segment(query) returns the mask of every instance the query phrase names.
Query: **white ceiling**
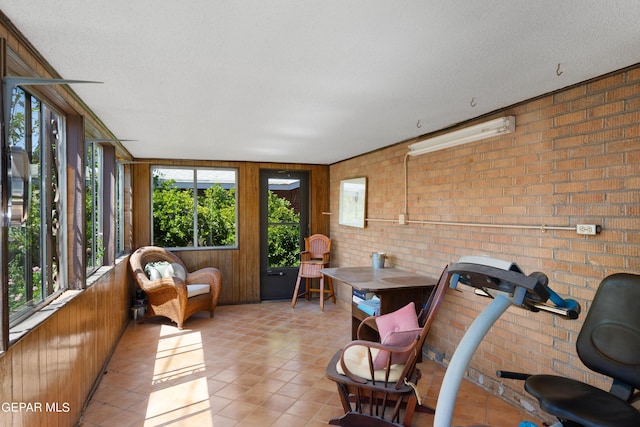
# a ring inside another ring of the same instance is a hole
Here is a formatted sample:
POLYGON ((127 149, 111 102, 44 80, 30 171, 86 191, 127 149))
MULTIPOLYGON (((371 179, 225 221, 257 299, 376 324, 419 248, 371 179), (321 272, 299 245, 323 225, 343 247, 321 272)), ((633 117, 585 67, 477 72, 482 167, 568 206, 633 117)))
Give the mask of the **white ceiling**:
POLYGON ((640 62, 640 2, 636 0, 386 0, 242 0, 200 0, 178 1, 138 0, 0 0, 0 9, 64 78, 102 81, 104 84, 71 86, 118 138, 136 140, 122 143, 136 157, 262 161, 329 164, 458 123, 513 104, 546 93, 640 62))

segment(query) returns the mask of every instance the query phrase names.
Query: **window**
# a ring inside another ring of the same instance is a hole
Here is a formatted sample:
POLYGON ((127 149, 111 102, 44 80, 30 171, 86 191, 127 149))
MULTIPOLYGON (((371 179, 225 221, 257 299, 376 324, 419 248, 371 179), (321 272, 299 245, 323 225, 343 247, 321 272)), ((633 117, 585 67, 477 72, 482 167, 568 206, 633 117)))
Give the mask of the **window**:
MULTIPOLYGON (((27 165, 24 176, 30 177, 24 183, 25 192, 18 198, 11 197, 12 210, 25 206, 26 219, 20 215, 12 220, 8 228, 8 301, 10 325, 15 324, 61 291, 64 280, 60 266, 66 264, 60 255, 64 253, 64 243, 62 238, 64 222, 60 215, 64 210, 64 148, 64 120, 45 104, 21 89, 17 87, 12 93, 8 141, 15 162, 22 153, 27 165)), ((12 187, 19 183, 15 182, 18 174, 12 169, 12 187)))
POLYGON ((189 247, 235 247, 237 240, 236 191, 236 169, 227 169, 168 167, 152 167, 152 240, 154 245, 168 248, 189 247))
POLYGON ((103 233, 102 203, 101 190, 103 163, 103 151, 101 145, 97 143, 88 143, 86 151, 85 180, 86 200, 86 265, 87 275, 89 275, 103 265, 104 248, 103 233))

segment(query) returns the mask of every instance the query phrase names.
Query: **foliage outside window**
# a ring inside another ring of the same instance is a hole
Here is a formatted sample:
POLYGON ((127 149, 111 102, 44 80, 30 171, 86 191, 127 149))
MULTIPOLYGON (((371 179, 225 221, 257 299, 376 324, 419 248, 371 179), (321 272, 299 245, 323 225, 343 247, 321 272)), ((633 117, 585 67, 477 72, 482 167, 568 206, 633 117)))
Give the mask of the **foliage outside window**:
POLYGON ((153 214, 152 225, 153 245, 172 248, 185 247, 235 247, 237 243, 236 184, 236 171, 232 169, 152 167, 152 210, 153 214))
POLYGON ((86 155, 85 178, 86 200, 86 264, 87 274, 89 275, 103 265, 104 250, 102 216, 102 197, 100 196, 102 177, 103 164, 102 147, 96 143, 91 143, 87 146, 86 155))
POLYGON ((60 291, 63 282, 59 276, 60 254, 62 250, 59 245, 62 205, 62 196, 58 191, 63 188, 60 175, 64 169, 63 137, 61 133, 64 128, 62 118, 48 108, 48 106, 18 87, 12 93, 8 141, 12 150, 24 149, 29 159, 30 180, 25 200, 28 211, 27 220, 20 224, 11 224, 8 229, 8 300, 10 323, 14 323, 26 316, 60 291))
POLYGON ((268 235, 268 259, 269 267, 294 267, 299 266, 300 256, 300 214, 296 212, 290 201, 286 197, 281 197, 270 189, 268 192, 268 227, 267 231, 268 235))

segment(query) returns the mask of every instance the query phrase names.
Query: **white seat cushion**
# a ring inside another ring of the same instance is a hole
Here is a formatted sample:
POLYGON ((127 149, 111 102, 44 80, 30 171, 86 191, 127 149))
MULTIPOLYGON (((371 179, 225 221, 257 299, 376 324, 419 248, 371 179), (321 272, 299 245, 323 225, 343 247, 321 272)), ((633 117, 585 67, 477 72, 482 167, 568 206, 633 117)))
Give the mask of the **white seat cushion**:
MULTIPOLYGON (((358 345, 346 349, 344 356, 345 365, 350 372, 364 379, 371 380, 368 357, 368 352, 367 347, 358 345)), ((405 364, 395 364, 390 366, 389 379, 390 382, 396 382, 400 377, 404 368, 405 364)), ((374 376, 376 381, 384 381, 386 372, 386 369, 374 370, 374 376)), ((371 349, 372 359, 375 360, 379 352, 379 349, 371 349)), ((338 360, 336 368, 339 374, 344 375, 344 372, 340 363, 338 360)))
POLYGON ((191 285, 187 285, 188 298, 190 298, 199 295, 206 294, 210 292, 210 286, 207 284, 189 284, 191 285))

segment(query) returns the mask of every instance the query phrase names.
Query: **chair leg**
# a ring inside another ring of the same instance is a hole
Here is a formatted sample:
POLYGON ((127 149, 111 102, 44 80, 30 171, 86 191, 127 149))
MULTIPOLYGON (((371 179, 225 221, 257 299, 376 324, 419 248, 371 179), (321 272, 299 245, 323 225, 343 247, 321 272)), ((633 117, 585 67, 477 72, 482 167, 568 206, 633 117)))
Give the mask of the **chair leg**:
POLYGON ((408 398, 408 399, 405 411, 405 413, 403 421, 403 425, 407 427, 410 427, 416 409, 417 403, 417 398, 413 395, 408 398))
POLYGON ((292 299, 291 306, 293 308, 294 308, 297 300, 299 290, 301 279, 300 275, 299 274, 296 283, 295 288, 292 299))
POLYGON ((331 277, 327 276, 327 280, 328 288, 330 292, 330 294, 329 296, 334 304, 336 303, 336 298, 334 289, 332 279, 331 277))
POLYGON ((305 277, 305 286, 306 292, 305 290, 306 296, 306 300, 309 301, 310 301, 311 291, 311 285, 312 287, 311 279, 307 277, 305 277))
POLYGON ((324 309, 324 275, 321 275, 320 279, 319 280, 319 285, 320 303, 320 310, 323 311, 324 309))

